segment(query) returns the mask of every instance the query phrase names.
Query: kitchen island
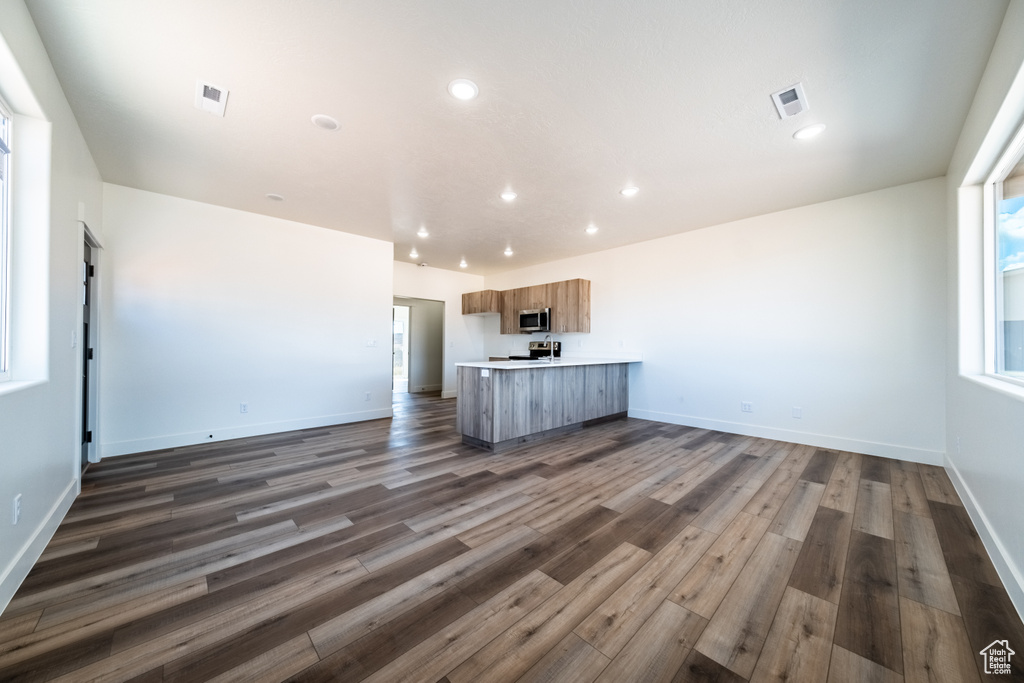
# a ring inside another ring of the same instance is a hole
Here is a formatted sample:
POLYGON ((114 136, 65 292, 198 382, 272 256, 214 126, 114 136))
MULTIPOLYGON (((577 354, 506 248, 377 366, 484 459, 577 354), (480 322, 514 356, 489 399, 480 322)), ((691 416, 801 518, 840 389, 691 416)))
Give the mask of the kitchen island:
POLYGON ((628 408, 628 363, 640 362, 640 358, 559 358, 554 361, 501 361, 456 363, 458 387, 456 428, 465 443, 498 452, 529 442, 558 435, 596 422, 625 416, 628 408))

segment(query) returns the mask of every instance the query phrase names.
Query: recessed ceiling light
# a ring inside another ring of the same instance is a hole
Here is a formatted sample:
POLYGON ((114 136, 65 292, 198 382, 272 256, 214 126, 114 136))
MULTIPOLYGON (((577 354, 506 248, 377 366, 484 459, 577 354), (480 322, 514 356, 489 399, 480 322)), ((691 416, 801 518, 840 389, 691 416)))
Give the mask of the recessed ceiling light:
POLYGON ((462 258, 459 264, 460 269, 461 268, 467 268, 468 266, 467 262, 466 262, 465 258, 462 258))
POLYGON ((320 114, 312 116, 311 120, 314 125, 322 129, 329 131, 334 131, 340 129, 340 123, 335 119, 327 115, 320 114))
POLYGON ((514 253, 511 247, 509 245, 504 251, 504 255, 508 256, 512 256, 514 253))
POLYGON ((586 233, 592 235, 598 232, 598 228, 595 224, 590 224, 585 230, 586 233))
POLYGON ((639 192, 639 188, 635 186, 628 186, 621 189, 620 192, 623 196, 630 197, 635 196, 639 192))
POLYGON ((417 251, 414 246, 409 254, 410 258, 419 258, 419 255, 417 251))
POLYGON ((265 196, 269 199, 273 201, 283 201, 284 199, 283 195, 273 193, 269 193, 265 196))
POLYGON ((418 230, 417 235, 422 238, 426 238, 429 234, 429 233, 424 226, 420 226, 422 227, 418 230))
POLYGON ((826 128, 825 124, 817 123, 797 130, 793 135, 794 138, 800 140, 804 140, 813 138, 821 134, 826 128))
POLYGON ((502 192, 500 196, 504 201, 511 202, 517 198, 517 193, 511 190, 507 190, 502 192))
POLYGON ((450 82, 448 86, 448 92, 455 98, 466 101, 476 98, 479 92, 478 86, 473 82, 467 79, 460 78, 450 82))

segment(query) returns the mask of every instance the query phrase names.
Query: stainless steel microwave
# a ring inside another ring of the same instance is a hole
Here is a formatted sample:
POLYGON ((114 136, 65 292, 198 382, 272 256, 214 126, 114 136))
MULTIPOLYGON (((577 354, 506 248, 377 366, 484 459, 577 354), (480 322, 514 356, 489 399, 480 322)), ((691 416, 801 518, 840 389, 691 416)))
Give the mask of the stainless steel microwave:
POLYGON ((546 332, 550 331, 550 308, 522 310, 519 313, 519 333, 540 332, 546 332))

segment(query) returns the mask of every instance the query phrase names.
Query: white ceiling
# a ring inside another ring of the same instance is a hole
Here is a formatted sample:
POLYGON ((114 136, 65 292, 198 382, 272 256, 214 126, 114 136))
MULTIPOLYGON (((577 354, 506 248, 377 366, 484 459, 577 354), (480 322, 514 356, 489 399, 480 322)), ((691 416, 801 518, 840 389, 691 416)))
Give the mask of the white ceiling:
POLYGON ((1007 5, 1006 0, 617 0, 369 0, 26 0, 104 181, 392 241, 396 260, 408 261, 412 245, 431 266, 456 270, 463 256, 469 273, 488 274, 944 174, 1007 5), (796 117, 780 121, 769 94, 802 81, 812 109, 796 117), (230 90, 224 119, 193 108, 197 78, 230 90), (476 81, 481 95, 472 102, 456 101, 445 90, 459 76, 476 81), (812 141, 796 142, 791 133, 815 121, 828 124, 824 135, 812 141), (338 118, 341 129, 331 133, 311 125, 315 113, 338 118), (642 191, 628 200, 617 191, 633 183, 642 191), (498 197, 508 187, 520 194, 511 204, 498 197), (592 237, 583 232, 592 221, 601 230, 592 237), (267 192, 285 196, 283 203, 266 199, 267 192), (431 234, 424 240, 414 234, 423 225, 431 234))

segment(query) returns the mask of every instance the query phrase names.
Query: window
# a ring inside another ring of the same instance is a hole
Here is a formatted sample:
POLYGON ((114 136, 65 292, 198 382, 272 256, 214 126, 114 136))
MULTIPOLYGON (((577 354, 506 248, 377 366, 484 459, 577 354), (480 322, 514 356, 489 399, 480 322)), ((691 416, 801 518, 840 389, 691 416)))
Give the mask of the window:
POLYGON ((1000 160, 990 178, 987 189, 988 216, 991 229, 990 251, 994 274, 994 285, 990 305, 992 312, 990 327, 992 341, 989 345, 992 359, 989 371, 1024 383, 1024 128, 1022 128, 1000 160))
POLYGON ((10 143, 11 115, 5 104, 0 99, 0 381, 10 379, 9 356, 10 345, 9 322, 10 248, 10 160, 10 143))

